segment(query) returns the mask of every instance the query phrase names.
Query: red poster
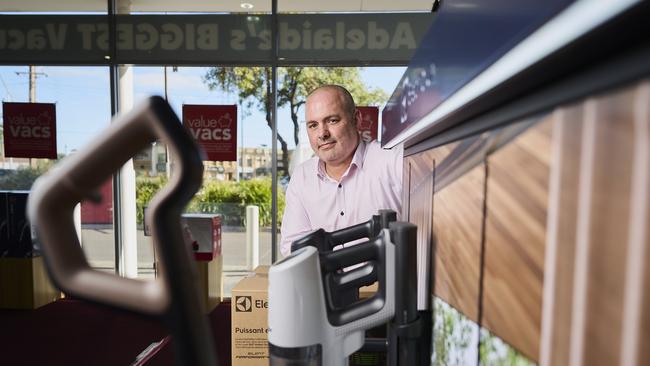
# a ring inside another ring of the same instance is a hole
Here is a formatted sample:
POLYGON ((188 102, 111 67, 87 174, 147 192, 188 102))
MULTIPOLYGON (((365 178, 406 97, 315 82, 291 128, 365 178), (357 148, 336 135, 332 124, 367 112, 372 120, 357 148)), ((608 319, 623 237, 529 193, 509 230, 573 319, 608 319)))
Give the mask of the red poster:
POLYGON ((360 131, 362 139, 367 142, 377 139, 378 133, 378 107, 366 106, 357 107, 361 114, 361 121, 358 126, 358 130, 360 131))
POLYGON ((3 103, 3 116, 4 151, 6 157, 35 158, 44 158, 57 159, 56 128, 56 119, 55 104, 47 103, 3 103))
POLYGON ((204 150, 206 154, 206 160, 211 161, 237 161, 237 105, 183 105, 182 113, 183 115, 183 123, 204 150))

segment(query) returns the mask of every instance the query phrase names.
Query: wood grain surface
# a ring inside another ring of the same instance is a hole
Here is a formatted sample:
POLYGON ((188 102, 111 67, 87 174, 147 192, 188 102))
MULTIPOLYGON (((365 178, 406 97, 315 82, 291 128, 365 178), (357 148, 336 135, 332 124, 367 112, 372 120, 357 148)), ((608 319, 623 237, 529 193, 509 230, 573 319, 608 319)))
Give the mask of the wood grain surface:
POLYGON ((417 226, 417 245, 418 255, 417 259, 418 273, 418 309, 431 309, 431 292, 431 279, 433 275, 433 270, 431 267, 431 261, 433 248, 431 227, 432 219, 433 193, 433 177, 434 163, 431 157, 431 152, 425 152, 406 159, 407 168, 409 172, 408 186, 408 205, 403 208, 404 212, 403 217, 417 226))
POLYGON ((574 274, 578 187, 580 166, 581 139, 583 124, 583 104, 578 104, 556 110, 553 115, 553 127, 554 133, 550 184, 545 263, 543 313, 540 358, 540 363, 544 365, 565 365, 569 364, 570 342, 570 331, 572 319, 573 278, 574 274))
POLYGON ((552 122, 549 116, 488 157, 487 199, 487 212, 485 234, 485 253, 483 314, 482 325, 531 359, 538 361, 541 319, 546 217, 547 209, 552 122))
POLYGON ((434 200, 433 231, 436 239, 435 260, 435 294, 473 321, 478 322, 478 314, 481 235, 483 220, 483 207, 484 165, 476 167, 436 193, 434 200))

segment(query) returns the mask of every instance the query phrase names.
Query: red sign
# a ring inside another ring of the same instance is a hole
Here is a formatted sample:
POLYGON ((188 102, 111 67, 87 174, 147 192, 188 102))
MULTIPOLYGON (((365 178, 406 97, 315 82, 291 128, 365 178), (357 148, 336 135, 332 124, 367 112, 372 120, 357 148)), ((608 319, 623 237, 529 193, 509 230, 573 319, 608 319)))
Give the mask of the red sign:
POLYGON ((361 120, 358 126, 358 129, 360 132, 362 140, 369 142, 377 139, 378 133, 378 107, 366 106, 357 107, 361 114, 361 120))
POLYGON ((211 161, 237 161, 237 109, 236 105, 183 105, 182 111, 183 117, 183 123, 204 150, 206 154, 206 160, 211 161))
POLYGON ((36 158, 42 158, 57 159, 56 133, 56 119, 55 104, 47 103, 3 103, 4 137, 5 157, 36 158))

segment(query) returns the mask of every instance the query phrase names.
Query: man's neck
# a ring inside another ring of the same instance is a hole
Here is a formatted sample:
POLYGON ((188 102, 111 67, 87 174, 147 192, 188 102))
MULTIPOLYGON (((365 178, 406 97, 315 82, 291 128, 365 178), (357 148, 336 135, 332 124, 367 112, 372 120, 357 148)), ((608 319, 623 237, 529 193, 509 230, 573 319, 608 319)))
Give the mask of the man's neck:
POLYGON ((359 147, 360 141, 358 141, 357 146, 352 154, 348 158, 343 161, 336 163, 325 163, 324 161, 324 166, 326 174, 331 178, 338 182, 350 166, 352 162, 357 150, 359 147))
POLYGON ((347 162, 339 164, 324 163, 325 171, 328 176, 338 182, 351 164, 352 159, 350 158, 347 162))

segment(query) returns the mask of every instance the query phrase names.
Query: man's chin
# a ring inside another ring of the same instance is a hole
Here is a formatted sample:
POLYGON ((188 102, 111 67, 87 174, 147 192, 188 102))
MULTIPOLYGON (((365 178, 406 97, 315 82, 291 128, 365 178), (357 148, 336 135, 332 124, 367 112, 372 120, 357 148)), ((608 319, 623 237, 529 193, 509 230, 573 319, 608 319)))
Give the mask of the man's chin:
POLYGON ((322 151, 319 151, 319 154, 317 154, 320 160, 321 160, 326 163, 332 163, 336 161, 336 156, 335 154, 322 151))

